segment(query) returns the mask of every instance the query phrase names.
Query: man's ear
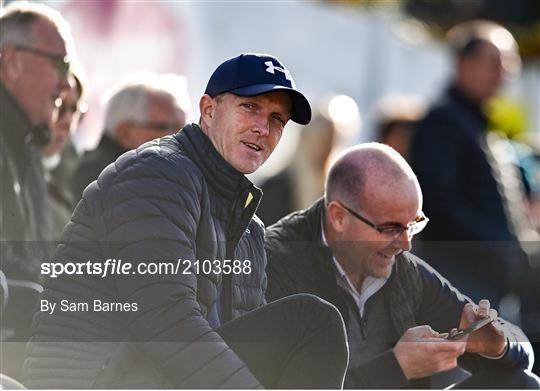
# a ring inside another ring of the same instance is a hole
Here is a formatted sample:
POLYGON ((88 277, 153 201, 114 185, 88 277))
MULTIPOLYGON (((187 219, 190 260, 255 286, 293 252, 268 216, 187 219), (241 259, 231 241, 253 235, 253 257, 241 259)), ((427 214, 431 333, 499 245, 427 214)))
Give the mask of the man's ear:
POLYGON ((216 104, 216 100, 207 94, 204 94, 201 98, 199 103, 199 107, 201 116, 201 123, 207 126, 211 126, 213 122, 214 111, 216 104))
POLYGON ((327 206, 326 210, 327 210, 328 221, 332 226, 335 231, 340 233, 345 231, 347 227, 346 226, 345 210, 341 207, 335 201, 331 201, 327 206))
POLYGON ((16 55, 16 50, 11 47, 7 47, 2 51, 0 60, 1 64, 2 70, 3 75, 10 80, 17 80, 23 72, 23 65, 21 57, 16 55))

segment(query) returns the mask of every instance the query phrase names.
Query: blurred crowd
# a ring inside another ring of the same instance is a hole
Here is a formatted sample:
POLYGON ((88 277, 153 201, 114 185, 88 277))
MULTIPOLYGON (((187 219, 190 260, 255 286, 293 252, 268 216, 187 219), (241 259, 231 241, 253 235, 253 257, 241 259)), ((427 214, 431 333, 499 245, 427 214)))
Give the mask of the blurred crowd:
MULTIPOLYGON (((515 41, 506 29, 488 21, 474 21, 459 26, 449 32, 448 41, 454 55, 454 73, 445 90, 433 101, 395 91, 376 103, 376 140, 392 147, 409 162, 417 175, 424 194, 424 211, 431 221, 415 244, 413 252, 425 259, 462 291, 476 301, 485 297, 508 319, 522 326, 540 356, 540 305, 535 294, 540 290, 540 147, 518 138, 509 138, 504 129, 495 128, 485 107, 497 94, 507 72, 518 72, 520 62, 515 41)), ((72 213, 88 185, 99 178, 101 171, 124 153, 154 139, 179 132, 194 116, 185 76, 177 74, 138 73, 125 76, 104 95, 105 114, 102 127, 94 130, 102 136, 95 150, 77 151, 73 141, 86 113, 94 109, 86 101, 93 82, 77 59, 69 25, 57 11, 36 3, 15 2, 0 10, 0 96, 1 202, 0 206, 2 341, 20 340, 30 336, 31 319, 40 291, 40 263, 50 257, 66 225, 78 217, 72 213)), ((268 227, 293 211, 307 208, 323 194, 327 169, 333 157, 344 146, 339 143, 340 123, 333 117, 327 100, 316 106, 311 123, 299 130, 295 151, 284 169, 258 181, 264 195, 257 214, 268 227)), ((17 379, 20 362, 11 359, 1 370, 17 379)), ((1 354, 22 357, 23 352, 3 350, 1 354)))

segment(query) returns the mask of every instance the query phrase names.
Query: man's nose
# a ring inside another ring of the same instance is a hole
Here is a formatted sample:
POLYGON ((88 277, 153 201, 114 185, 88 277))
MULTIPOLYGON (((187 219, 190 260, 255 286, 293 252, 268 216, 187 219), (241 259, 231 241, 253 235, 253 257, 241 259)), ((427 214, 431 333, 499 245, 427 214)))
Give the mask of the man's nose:
POLYGON ((263 115, 257 115, 255 121, 253 129, 254 132, 257 133, 262 136, 266 136, 269 134, 270 130, 270 123, 268 118, 267 118, 263 115))
POLYGON ((404 229, 400 234, 395 240, 394 245, 398 248, 403 251, 410 251, 412 247, 411 240, 412 242, 412 235, 410 234, 408 229, 404 229))

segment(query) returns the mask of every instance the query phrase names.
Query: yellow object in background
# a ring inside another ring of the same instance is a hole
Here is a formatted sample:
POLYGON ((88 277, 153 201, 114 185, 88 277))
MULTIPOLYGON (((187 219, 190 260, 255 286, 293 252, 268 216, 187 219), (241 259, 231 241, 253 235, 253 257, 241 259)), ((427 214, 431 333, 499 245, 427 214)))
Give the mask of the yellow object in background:
POLYGON ((513 139, 520 138, 528 130, 527 117, 525 109, 523 105, 515 101, 502 97, 495 97, 487 103, 486 111, 488 118, 488 129, 504 133, 508 138, 513 139))

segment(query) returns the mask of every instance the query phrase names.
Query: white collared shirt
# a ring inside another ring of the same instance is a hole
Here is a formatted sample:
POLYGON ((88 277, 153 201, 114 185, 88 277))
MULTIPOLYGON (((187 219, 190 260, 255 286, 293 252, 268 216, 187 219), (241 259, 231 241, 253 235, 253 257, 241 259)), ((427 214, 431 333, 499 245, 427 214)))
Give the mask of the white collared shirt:
MULTIPOLYGON (((333 260, 337 270, 342 278, 347 284, 349 293, 351 294, 357 305, 361 317, 363 317, 365 304, 367 300, 382 288, 387 282, 388 278, 377 278, 370 276, 365 277, 364 281, 363 281, 360 293, 357 290, 352 283, 340 264, 334 255, 333 260)), ((324 245, 328 246, 324 231, 324 223, 321 218, 321 238, 324 245)))

